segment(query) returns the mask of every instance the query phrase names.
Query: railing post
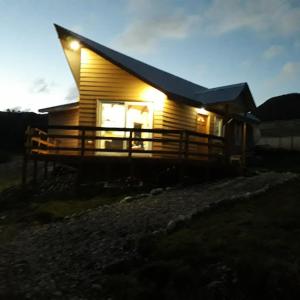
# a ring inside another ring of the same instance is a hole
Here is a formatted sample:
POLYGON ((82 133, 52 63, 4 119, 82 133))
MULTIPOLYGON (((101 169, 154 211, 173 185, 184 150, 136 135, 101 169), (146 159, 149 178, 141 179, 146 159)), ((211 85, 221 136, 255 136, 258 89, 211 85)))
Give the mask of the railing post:
POLYGON ((130 129, 129 133, 128 148, 127 146, 128 150, 128 157, 131 157, 132 155, 132 141, 133 133, 133 129, 130 129))
POLYGON ((38 139, 37 150, 37 154, 40 154, 41 143, 42 135, 40 131, 36 131, 38 132, 38 139))

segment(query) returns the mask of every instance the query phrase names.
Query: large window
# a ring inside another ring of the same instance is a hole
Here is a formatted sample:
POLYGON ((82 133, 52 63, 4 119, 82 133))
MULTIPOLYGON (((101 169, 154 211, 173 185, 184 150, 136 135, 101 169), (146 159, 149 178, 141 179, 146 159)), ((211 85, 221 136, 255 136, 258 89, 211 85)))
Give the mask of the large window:
MULTIPOLYGON (((153 112, 152 103, 136 102, 100 102, 98 113, 98 126, 103 127, 135 128, 138 129, 151 129, 153 126, 153 112)), ((100 141, 100 147, 106 149, 126 149, 127 145, 126 141, 115 139, 109 139, 100 141)), ((132 148, 142 150, 151 150, 151 142, 137 141, 132 142, 132 148)), ((125 137, 129 132, 106 130, 100 133, 102 136, 113 137, 125 137)), ((133 138, 150 138, 152 134, 148 133, 135 132, 133 138)))

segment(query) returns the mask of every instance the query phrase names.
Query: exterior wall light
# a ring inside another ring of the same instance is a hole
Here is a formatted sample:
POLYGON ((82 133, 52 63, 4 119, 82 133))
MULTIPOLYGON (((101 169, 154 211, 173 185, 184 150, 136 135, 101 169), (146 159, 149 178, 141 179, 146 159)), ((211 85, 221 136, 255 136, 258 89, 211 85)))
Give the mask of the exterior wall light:
POLYGON ((167 98, 167 96, 162 92, 152 87, 146 87, 141 93, 141 98, 145 101, 153 102, 155 110, 162 110, 164 105, 164 102, 167 98))
POLYGON ((204 115, 208 115, 209 113, 209 111, 208 111, 202 107, 200 108, 196 108, 196 112, 199 114, 204 115))
POLYGON ((77 51, 80 47, 80 43, 76 40, 74 40, 70 42, 70 47, 73 51, 77 51))

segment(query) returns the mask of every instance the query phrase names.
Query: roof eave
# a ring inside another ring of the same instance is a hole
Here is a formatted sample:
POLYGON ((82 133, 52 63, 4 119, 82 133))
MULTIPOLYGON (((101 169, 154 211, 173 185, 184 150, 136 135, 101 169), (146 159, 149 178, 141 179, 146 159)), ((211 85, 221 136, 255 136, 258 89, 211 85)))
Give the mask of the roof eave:
POLYGON ((77 109, 79 108, 79 102, 72 102, 74 103, 70 103, 61 105, 39 109, 38 112, 45 113, 54 112, 58 112, 70 110, 77 109))

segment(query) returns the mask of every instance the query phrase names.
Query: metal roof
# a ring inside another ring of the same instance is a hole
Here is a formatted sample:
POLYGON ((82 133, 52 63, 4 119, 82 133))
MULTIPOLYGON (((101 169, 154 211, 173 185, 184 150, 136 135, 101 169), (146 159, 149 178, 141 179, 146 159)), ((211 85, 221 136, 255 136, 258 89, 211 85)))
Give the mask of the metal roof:
POLYGON ((242 104, 246 106, 250 106, 244 109, 246 111, 256 107, 247 83, 243 83, 209 89, 154 67, 135 59, 116 51, 102 45, 60 26, 55 24, 56 29, 59 37, 61 39, 73 38, 77 40, 84 46, 88 48, 118 66, 147 83, 165 93, 172 99, 176 101, 180 101, 195 106, 209 106, 220 103, 236 101, 243 91, 247 93, 249 101, 242 104))
POLYGON ((232 101, 238 97, 244 89, 246 84, 247 83, 238 83, 240 84, 236 84, 225 86, 213 88, 203 91, 196 93, 195 97, 200 101, 201 101, 207 104, 225 102, 232 101))

